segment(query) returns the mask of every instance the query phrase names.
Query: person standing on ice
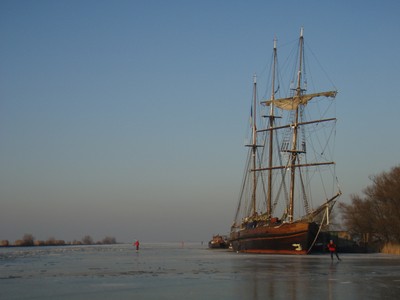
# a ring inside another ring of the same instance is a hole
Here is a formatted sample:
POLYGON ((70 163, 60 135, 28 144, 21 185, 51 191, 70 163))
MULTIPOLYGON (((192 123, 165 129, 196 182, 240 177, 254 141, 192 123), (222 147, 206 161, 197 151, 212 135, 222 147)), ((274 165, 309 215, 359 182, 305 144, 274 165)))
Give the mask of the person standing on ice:
POLYGON ((341 260, 338 255, 337 251, 337 247, 336 246, 333 242, 333 240, 330 240, 329 244, 327 245, 329 252, 330 250, 331 260, 333 260, 333 255, 334 253, 339 261, 341 260))
POLYGON ((136 240, 133 245, 136 247, 136 251, 140 250, 139 249, 139 246, 140 244, 138 240, 136 240))

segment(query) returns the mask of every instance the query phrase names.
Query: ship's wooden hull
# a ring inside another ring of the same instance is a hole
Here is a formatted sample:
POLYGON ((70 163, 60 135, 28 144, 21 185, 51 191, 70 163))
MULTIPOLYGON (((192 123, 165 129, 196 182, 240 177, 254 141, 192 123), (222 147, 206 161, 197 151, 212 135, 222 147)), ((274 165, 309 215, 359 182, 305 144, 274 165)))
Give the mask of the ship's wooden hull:
POLYGON ((262 226, 254 228, 249 228, 231 233, 230 240, 233 250, 239 252, 265 254, 290 254, 303 255, 308 254, 314 240, 318 232, 318 227, 316 223, 312 222, 297 222, 293 223, 285 223, 275 226, 262 226))

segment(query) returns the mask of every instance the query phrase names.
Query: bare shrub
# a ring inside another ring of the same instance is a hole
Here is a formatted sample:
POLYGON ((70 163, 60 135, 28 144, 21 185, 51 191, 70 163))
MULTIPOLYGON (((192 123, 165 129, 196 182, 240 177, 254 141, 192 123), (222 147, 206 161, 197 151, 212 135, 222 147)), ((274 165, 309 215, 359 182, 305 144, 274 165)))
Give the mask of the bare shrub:
POLYGON ((380 245, 388 243, 400 244, 400 166, 392 168, 389 172, 384 172, 375 176, 370 176, 372 184, 363 190, 364 196, 354 195, 351 196, 352 204, 341 204, 340 207, 345 226, 350 233, 359 237, 360 242, 369 243, 374 243, 380 245))
POLYGON ((93 239, 90 235, 87 235, 82 238, 82 243, 86 245, 90 245, 94 244, 94 240, 93 239))
POLYGON ((101 242, 103 244, 116 244, 116 240, 115 237, 106 236, 101 242))
POLYGON ((33 246, 34 244, 34 238, 32 234, 24 234, 23 239, 22 237, 23 245, 24 246, 33 246))

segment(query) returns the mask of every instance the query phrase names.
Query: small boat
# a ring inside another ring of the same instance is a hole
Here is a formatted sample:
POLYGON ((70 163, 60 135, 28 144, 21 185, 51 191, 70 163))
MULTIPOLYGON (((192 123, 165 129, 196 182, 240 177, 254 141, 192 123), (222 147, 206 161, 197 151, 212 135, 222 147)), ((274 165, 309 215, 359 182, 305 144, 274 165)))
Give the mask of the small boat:
POLYGON ((236 213, 229 237, 233 250, 237 252, 275 254, 308 254, 317 240, 319 233, 324 230, 329 223, 329 215, 337 199, 341 194, 337 181, 335 164, 332 159, 336 120, 335 116, 334 101, 337 93, 335 89, 321 92, 317 90, 310 92, 307 84, 304 46, 303 28, 302 27, 295 55, 293 74, 289 81, 287 94, 282 95, 277 56, 277 42, 275 38, 271 67, 271 79, 270 98, 261 101, 257 100, 257 79, 253 79, 253 93, 250 117, 251 122, 249 136, 251 140, 248 146, 249 150, 236 213))
POLYGON ((229 247, 229 243, 227 237, 225 236, 218 235, 214 235, 212 239, 212 240, 209 241, 208 246, 210 249, 214 249, 221 248, 225 249, 229 247))

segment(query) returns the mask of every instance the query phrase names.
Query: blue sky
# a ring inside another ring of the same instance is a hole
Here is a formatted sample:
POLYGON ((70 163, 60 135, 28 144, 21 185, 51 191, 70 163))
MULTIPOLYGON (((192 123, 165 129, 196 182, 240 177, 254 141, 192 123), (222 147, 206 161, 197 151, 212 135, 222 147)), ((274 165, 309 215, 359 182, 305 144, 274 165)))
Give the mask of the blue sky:
POLYGON ((265 69, 270 60, 273 37, 277 35, 279 46, 297 39, 301 25, 305 27, 305 38, 338 90, 337 171, 343 192, 341 201, 348 202, 351 194, 359 194, 370 182, 368 178, 399 164, 398 155, 400 144, 397 121, 400 104, 398 93, 400 62, 400 1, 303 1, 303 5, 296 1, 120 1, 2 1, 0 5, 0 239, 14 240, 29 232, 39 239, 55 238, 71 240, 90 234, 97 240, 110 235, 127 242, 137 239, 152 241, 208 240, 213 233, 227 233, 234 216, 246 151, 243 147, 251 97, 253 73, 259 74, 261 87, 265 69))

